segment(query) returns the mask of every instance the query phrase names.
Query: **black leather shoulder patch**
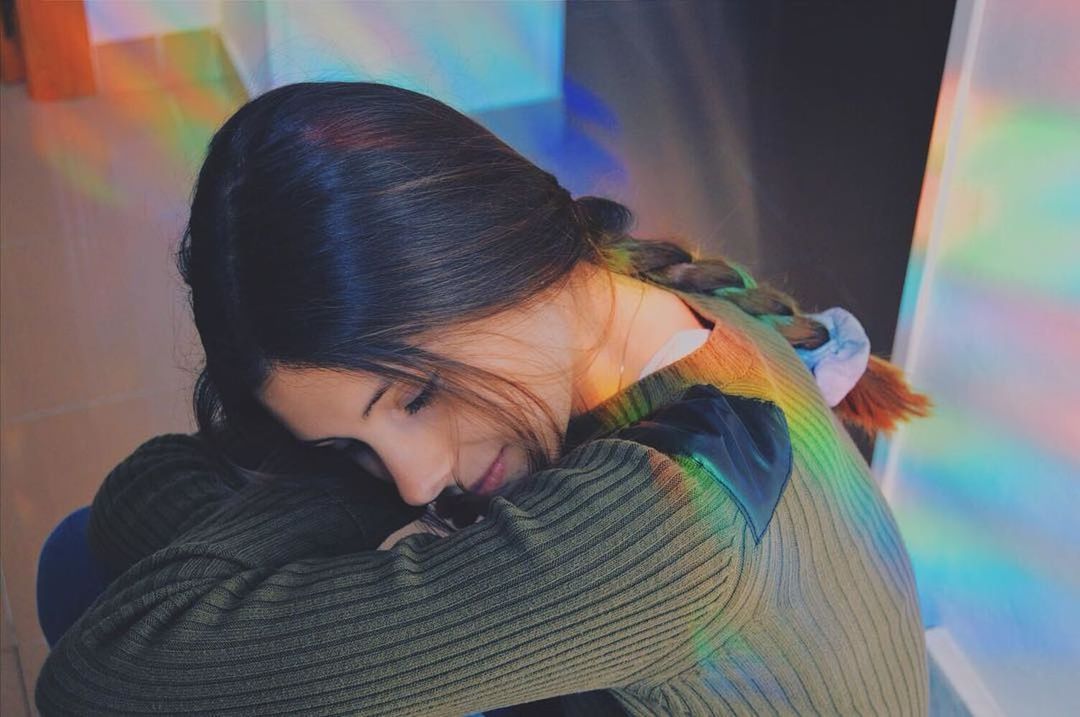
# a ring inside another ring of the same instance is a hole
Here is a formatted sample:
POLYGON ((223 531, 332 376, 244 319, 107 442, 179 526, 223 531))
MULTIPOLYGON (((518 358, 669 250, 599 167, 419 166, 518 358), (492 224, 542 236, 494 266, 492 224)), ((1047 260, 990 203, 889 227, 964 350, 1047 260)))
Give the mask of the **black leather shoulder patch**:
POLYGON ((615 432, 612 436, 645 444, 671 456, 685 456, 691 458, 728 489, 751 527, 756 541, 760 539, 771 519, 792 470, 792 450, 786 418, 777 405, 769 401, 725 394, 712 385, 698 384, 687 389, 680 398, 658 409, 641 420, 615 432))

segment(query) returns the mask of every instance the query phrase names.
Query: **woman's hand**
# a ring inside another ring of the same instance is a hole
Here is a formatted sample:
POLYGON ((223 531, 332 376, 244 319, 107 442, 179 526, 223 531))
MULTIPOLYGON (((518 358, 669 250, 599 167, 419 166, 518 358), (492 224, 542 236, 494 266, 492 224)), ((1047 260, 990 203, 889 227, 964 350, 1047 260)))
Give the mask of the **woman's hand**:
MULTIPOLYGON (((440 537, 444 537, 459 529, 451 521, 440 516, 436 511, 434 504, 429 504, 423 515, 390 534, 378 547, 379 550, 388 550, 405 537, 415 534, 432 534, 440 537)), ((476 521, 483 520, 483 516, 477 516, 476 521)))

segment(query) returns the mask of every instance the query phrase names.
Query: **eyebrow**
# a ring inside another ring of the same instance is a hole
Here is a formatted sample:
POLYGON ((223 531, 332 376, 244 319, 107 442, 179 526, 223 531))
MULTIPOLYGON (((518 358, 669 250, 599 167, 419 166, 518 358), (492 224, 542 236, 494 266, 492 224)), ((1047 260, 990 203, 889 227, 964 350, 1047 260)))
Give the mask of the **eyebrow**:
MULTIPOLYGON (((392 385, 392 381, 388 380, 384 380, 380 386, 374 393, 361 415, 363 419, 367 419, 374 406, 392 385)), ((345 440, 345 437, 327 437, 317 439, 301 440, 300 443, 309 445, 318 444, 335 440, 345 440)))

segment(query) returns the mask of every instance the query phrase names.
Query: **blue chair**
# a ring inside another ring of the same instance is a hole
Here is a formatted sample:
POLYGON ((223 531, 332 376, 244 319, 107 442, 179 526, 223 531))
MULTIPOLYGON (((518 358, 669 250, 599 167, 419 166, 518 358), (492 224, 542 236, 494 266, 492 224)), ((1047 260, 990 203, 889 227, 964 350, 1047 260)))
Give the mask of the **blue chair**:
POLYGON ((67 515, 50 533, 44 543, 39 556, 36 585, 36 599, 39 622, 49 647, 53 646, 74 622, 87 610, 117 574, 91 554, 87 541, 87 529, 90 507, 84 506, 67 515))

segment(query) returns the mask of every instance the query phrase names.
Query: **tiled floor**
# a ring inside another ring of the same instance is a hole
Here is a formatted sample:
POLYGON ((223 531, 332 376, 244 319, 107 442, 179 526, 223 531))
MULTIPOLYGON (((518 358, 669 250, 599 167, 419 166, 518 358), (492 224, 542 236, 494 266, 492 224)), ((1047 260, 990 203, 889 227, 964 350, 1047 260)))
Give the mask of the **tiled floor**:
POLYGON ((67 513, 89 502, 105 474, 140 442, 157 433, 194 430, 189 393, 200 351, 171 255, 186 221, 186 203, 201 152, 212 131, 244 98, 220 83, 114 93, 58 103, 31 103, 22 84, 0 88, 2 160, 0 167, 0 366, 0 538, 6 615, 0 652, 3 681, 1 712, 6 715, 30 714, 27 699, 48 649, 37 622, 35 588, 37 554, 49 532, 67 513))

